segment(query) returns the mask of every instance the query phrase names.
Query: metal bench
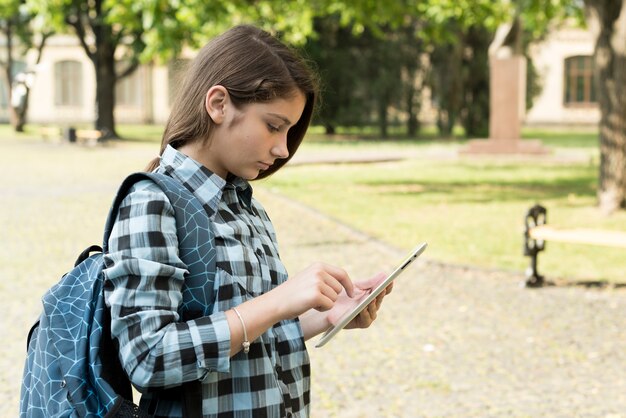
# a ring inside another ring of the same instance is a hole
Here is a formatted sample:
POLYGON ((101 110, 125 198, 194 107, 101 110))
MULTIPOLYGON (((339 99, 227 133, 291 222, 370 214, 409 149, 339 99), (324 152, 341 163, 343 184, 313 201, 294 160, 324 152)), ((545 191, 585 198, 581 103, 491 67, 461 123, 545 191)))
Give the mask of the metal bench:
POLYGON ((544 283, 544 277, 537 272, 538 253, 545 250, 545 241, 554 241, 568 243, 605 246, 626 248, 626 232, 578 228, 574 229, 557 229, 547 225, 547 211, 545 207, 537 204, 529 209, 525 217, 524 244, 524 255, 530 257, 530 264, 526 272, 526 286, 531 287, 541 287, 544 283))

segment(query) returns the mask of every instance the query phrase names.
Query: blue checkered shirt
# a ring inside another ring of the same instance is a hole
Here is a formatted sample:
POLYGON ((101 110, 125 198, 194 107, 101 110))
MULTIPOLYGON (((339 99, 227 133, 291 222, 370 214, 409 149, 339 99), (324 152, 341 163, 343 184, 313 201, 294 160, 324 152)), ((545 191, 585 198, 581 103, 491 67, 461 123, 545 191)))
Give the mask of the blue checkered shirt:
MULTIPOLYGON (((189 187, 203 204, 212 221, 217 255, 217 267, 214 291, 216 298, 211 315, 182 323, 177 311, 182 299, 182 289, 186 268, 178 256, 178 246, 173 208, 164 193, 148 180, 137 183, 122 203, 109 242, 109 252, 105 258, 106 270, 105 300, 111 309, 111 330, 120 347, 120 359, 133 384, 143 393, 141 406, 146 407, 155 395, 150 389, 175 387, 184 382, 198 380, 202 382, 203 401, 202 408, 204 417, 305 417, 309 415, 310 392, 310 365, 301 328, 297 319, 280 321, 251 343, 249 354, 240 352, 230 359, 230 333, 224 312, 229 309, 272 289, 287 280, 287 272, 279 257, 274 228, 264 209, 253 197, 250 185, 240 178, 224 180, 190 158, 169 147, 163 153, 158 171, 169 174, 189 187)), ((181 407, 178 401, 159 399, 156 416, 182 417, 181 407)))

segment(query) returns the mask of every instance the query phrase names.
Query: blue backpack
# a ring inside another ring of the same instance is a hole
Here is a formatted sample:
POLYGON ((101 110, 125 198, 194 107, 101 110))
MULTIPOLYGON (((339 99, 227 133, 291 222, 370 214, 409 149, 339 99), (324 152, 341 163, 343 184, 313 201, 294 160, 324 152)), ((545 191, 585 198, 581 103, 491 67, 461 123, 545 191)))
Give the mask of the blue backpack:
MULTIPOLYGON (((164 174, 148 173, 135 173, 126 178, 120 187, 107 218, 102 249, 93 245, 80 254, 74 268, 43 296, 43 312, 30 331, 27 344, 27 357, 23 377, 20 405, 20 418, 83 417, 141 417, 147 415, 132 403, 131 385, 119 362, 116 346, 110 338, 110 314, 104 302, 102 271, 104 267, 103 255, 107 250, 108 240, 121 202, 135 183, 146 178, 153 181, 165 192, 175 211, 180 257, 190 270, 183 287, 183 303, 178 311, 184 321, 211 314, 211 306, 214 300, 215 250, 208 215, 199 200, 179 182, 164 174)), ((201 409, 200 382, 185 383, 179 392, 186 416, 199 416, 201 409)))

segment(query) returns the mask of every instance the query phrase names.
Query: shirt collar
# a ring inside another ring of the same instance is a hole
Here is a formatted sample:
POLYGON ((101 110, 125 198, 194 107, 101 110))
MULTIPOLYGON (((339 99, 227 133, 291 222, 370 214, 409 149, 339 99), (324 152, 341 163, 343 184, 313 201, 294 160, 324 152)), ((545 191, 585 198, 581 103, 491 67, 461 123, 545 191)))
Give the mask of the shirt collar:
POLYGON ((234 188, 237 194, 239 200, 242 205, 248 209, 250 209, 252 202, 253 189, 249 183, 249 182, 239 177, 229 175, 227 180, 234 188))
POLYGON ((243 205, 247 207, 251 207, 252 193, 252 188, 246 180, 235 176, 229 175, 228 180, 225 180, 211 171, 201 164, 190 157, 178 151, 169 145, 167 145, 160 158, 160 166, 157 171, 167 173, 178 180, 191 190, 198 199, 208 208, 211 215, 217 212, 218 205, 222 197, 223 191, 229 184, 236 190, 238 198, 243 205))

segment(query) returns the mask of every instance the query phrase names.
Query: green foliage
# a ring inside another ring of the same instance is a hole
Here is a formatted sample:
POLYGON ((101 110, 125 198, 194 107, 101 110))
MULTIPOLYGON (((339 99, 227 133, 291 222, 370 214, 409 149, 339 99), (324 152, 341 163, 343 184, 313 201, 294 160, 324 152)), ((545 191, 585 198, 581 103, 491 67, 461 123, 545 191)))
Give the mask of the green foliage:
POLYGON ((0 19, 5 20, 10 18, 14 16, 18 13, 20 7, 21 1, 19 0, 0 0, 0 19))
POLYGON ((518 12, 522 19, 527 38, 531 41, 536 41, 545 37, 550 29, 557 27, 562 23, 566 21, 572 21, 576 22, 580 25, 584 25, 584 6, 581 1, 577 0, 516 0, 516 5, 518 12))
POLYGON ((333 133, 340 126, 377 125, 381 136, 386 137, 389 126, 394 121, 390 115, 390 108, 405 113, 411 136, 417 133, 417 113, 420 105, 417 90, 419 86, 422 67, 423 42, 415 37, 417 21, 408 20, 401 26, 394 28, 387 26, 373 30, 368 27, 356 30, 357 23, 342 25, 342 15, 336 14, 315 19, 314 28, 317 35, 309 39, 304 48, 307 55, 317 63, 323 84, 323 100, 317 121, 325 126, 327 133, 333 133))
POLYGON ((32 23, 35 17, 22 0, 0 0, 0 32, 2 32, 5 39, 9 36, 12 37, 11 42, 15 45, 15 40, 19 40, 20 55, 25 55, 27 50, 31 48, 33 44, 33 34, 35 27, 32 23))

